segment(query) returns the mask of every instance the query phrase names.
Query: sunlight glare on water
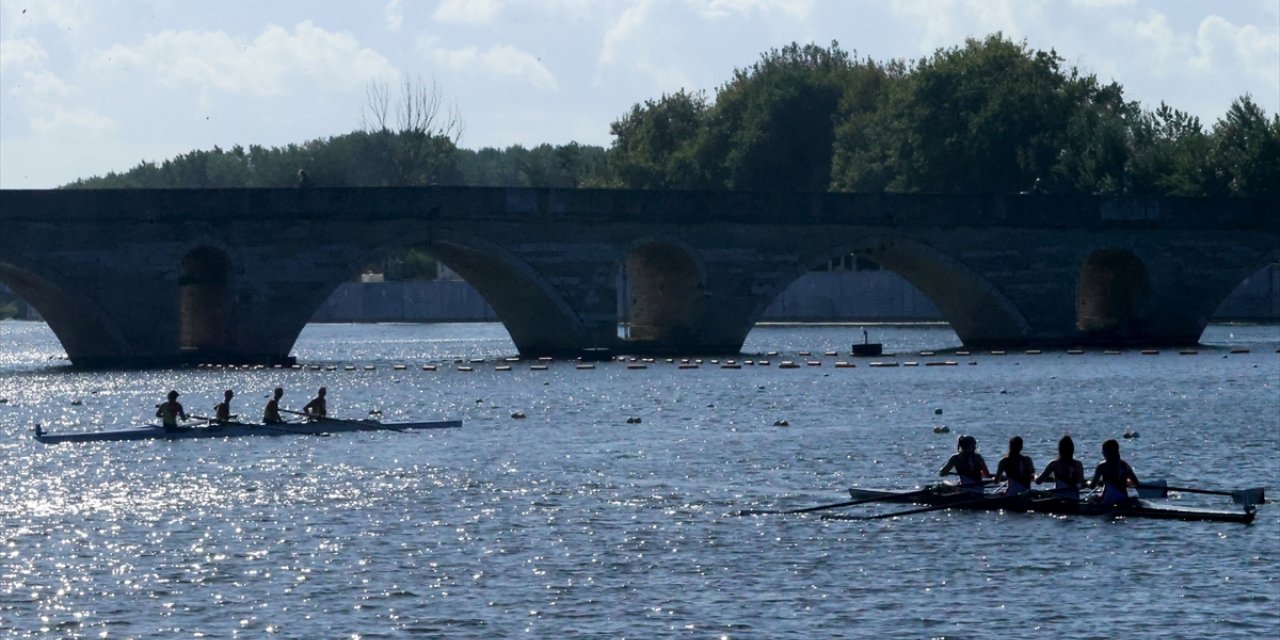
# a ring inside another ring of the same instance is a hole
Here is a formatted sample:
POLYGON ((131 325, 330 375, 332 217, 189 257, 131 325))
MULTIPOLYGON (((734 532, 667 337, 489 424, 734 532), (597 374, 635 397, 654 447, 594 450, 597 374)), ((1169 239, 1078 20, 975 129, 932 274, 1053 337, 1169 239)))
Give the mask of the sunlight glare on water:
MULTIPOLYGON (((500 325, 311 325, 296 346, 300 369, 73 370, 44 324, 3 322, 0 326, 0 516, 0 631, 18 637, 417 637, 846 637, 977 637, 1017 630, 1055 637, 1261 637, 1280 629, 1280 509, 1264 504, 1254 525, 940 511, 884 520, 830 521, 811 515, 739 517, 743 509, 788 509, 847 501, 847 487, 911 488, 932 481, 960 433, 973 433, 992 468, 1010 435, 1022 435, 1038 467, 1050 460, 1058 437, 1070 432, 1086 465, 1095 463, 1100 441, 1138 431, 1121 448, 1141 477, 1214 488, 1264 487, 1280 473, 1280 327, 1210 326, 1196 354, 967 353, 947 327, 867 327, 900 366, 881 368, 847 354, 862 327, 757 327, 737 361, 768 359, 771 365, 724 369, 706 357, 696 370, 658 359, 639 369, 617 361, 579 370, 573 362, 504 362, 515 350, 500 325), (56 433, 128 428, 149 423, 166 390, 177 389, 189 413, 208 414, 225 388, 236 390, 235 412, 256 419, 272 387, 285 388, 284 407, 299 408, 322 385, 328 386, 331 414, 346 418, 377 416, 386 422, 458 418, 458 430, 43 445, 29 437, 36 422, 56 433)), ((1237 509, 1228 498, 1179 494, 1170 503, 1237 509)), ((911 507, 871 503, 839 512, 867 516, 911 507)))

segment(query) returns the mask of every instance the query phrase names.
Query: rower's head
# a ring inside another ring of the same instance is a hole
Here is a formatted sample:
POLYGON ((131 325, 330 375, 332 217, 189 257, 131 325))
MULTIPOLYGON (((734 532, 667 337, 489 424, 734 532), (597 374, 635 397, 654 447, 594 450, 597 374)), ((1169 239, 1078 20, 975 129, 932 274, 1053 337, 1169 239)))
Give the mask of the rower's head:
POLYGON ((168 392, 167 397, 170 400, 174 400, 181 394, 175 390, 170 390, 172 391, 168 392))
POLYGON ((1120 450, 1118 441, 1114 439, 1108 439, 1103 443, 1102 448, 1103 457, 1106 461, 1113 462, 1120 459, 1120 450))
POLYGON ((960 435, 957 441, 957 449, 963 452, 975 452, 977 444, 976 438, 970 435, 960 435))
POLYGON ((1072 439, 1069 435, 1064 435, 1060 440, 1058 444, 1058 454, 1060 459, 1065 460, 1069 460, 1073 458, 1074 454, 1074 443, 1072 439))
POLYGON ((320 387, 318 390, 317 394, 319 397, 323 397, 326 395, 327 389, 324 387, 320 387))
POLYGON ((224 397, 226 400, 230 400, 234 395, 234 391, 229 389, 224 392, 224 397))
POLYGON ((1023 439, 1019 436, 1012 436, 1009 441, 1009 455, 1019 455, 1023 448, 1023 439))
POLYGON ((277 387, 273 392, 275 399, 280 399, 283 395, 284 391, 282 387, 277 387))

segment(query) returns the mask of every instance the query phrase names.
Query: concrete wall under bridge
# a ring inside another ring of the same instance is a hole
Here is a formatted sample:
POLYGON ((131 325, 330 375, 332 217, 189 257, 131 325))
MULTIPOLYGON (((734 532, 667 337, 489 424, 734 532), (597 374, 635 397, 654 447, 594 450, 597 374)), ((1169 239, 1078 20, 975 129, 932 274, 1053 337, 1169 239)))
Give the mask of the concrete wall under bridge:
POLYGON ((845 194, 471 188, 319 188, 0 191, 0 279, 41 313, 77 365, 137 365, 214 361, 286 361, 301 329, 332 292, 373 258, 399 248, 416 246, 456 272, 482 294, 522 355, 568 355, 601 348, 632 353, 735 353, 772 303, 797 279, 836 258, 855 253, 905 278, 932 303, 968 347, 1193 344, 1224 299, 1243 281, 1280 258, 1280 200, 1079 197, 951 194, 845 194))
MULTIPOLYGON (((819 271, 802 275, 777 297, 761 316, 761 322, 797 322, 820 323, 851 322, 936 322, 945 320, 943 315, 924 294, 894 272, 879 271, 819 271)), ((312 318, 312 322, 358 323, 363 322, 494 322, 498 317, 479 292, 462 280, 434 280, 367 283, 347 282, 338 288, 312 318)), ((1272 264, 1240 284, 1218 309, 1211 320, 1219 322, 1280 323, 1280 264, 1272 264)))

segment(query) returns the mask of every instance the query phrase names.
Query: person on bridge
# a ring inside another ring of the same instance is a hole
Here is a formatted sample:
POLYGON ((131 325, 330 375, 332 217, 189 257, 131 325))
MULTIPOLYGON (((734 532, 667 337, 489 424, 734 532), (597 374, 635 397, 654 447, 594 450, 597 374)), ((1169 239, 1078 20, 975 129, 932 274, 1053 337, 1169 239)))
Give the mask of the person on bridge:
POLYGON ((313 419, 320 419, 327 416, 327 409, 325 396, 327 391, 325 387, 320 387, 317 392, 317 396, 306 404, 303 408, 303 412, 309 417, 313 419))
POLYGON ((185 421, 189 419, 182 406, 177 400, 179 393, 175 390, 171 390, 167 395, 167 400, 163 403, 157 406, 156 417, 161 418, 164 431, 175 431, 178 427, 177 419, 180 418, 185 421))
POLYGON ((234 393, 229 389, 224 392, 224 400, 214 406, 214 419, 218 422, 227 422, 231 421, 232 417, 230 406, 234 393))
POLYGON ((266 405, 264 409, 262 420, 263 424, 283 424, 285 421, 280 414, 279 402, 283 395, 284 391, 280 386, 274 389, 273 395, 266 405))
POLYGON ((982 493, 985 479, 992 477, 981 455, 977 453, 977 439, 970 435, 960 435, 957 441, 957 453, 952 455, 940 470, 939 475, 944 477, 954 472, 960 477, 959 486, 964 490, 975 493, 982 493))
POLYGON ((1038 485, 1052 479, 1055 485, 1053 490, 1054 494, 1065 500, 1078 502, 1080 498, 1080 488, 1086 484, 1084 475, 1083 464, 1078 460, 1074 459, 1074 442, 1070 436, 1063 436, 1058 443, 1058 457, 1046 465, 1043 471, 1035 481, 1038 485))
POLYGON ((1030 457, 1022 454, 1023 440, 1020 436, 1010 437, 1008 454, 999 461, 995 478, 997 482, 1006 481, 1005 494, 1010 496, 1023 494, 1029 491, 1035 474, 1034 463, 1030 457))
POLYGON ((1132 499, 1128 493, 1128 487, 1138 485, 1139 481, 1135 473, 1129 464, 1120 457, 1119 442, 1113 439, 1109 439, 1102 444, 1103 461, 1098 464, 1091 484, 1095 488, 1101 486, 1103 490, 1099 502, 1104 505, 1128 505, 1132 499))

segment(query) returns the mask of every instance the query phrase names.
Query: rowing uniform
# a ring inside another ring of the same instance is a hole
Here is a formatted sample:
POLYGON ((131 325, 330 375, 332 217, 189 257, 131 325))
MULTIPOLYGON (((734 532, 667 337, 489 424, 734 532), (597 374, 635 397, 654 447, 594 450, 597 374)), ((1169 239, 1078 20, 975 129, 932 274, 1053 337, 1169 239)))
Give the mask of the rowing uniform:
POLYGON ((284 422, 283 418, 280 416, 278 404, 278 400, 272 398, 267 404, 264 410, 262 421, 265 424, 279 424, 284 422))
POLYGON ((1055 482, 1053 492, 1057 496, 1066 500, 1079 501, 1080 497, 1079 488, 1084 479, 1083 472, 1083 464, 1076 460, 1065 461, 1061 459, 1056 459, 1048 464, 1045 471, 1053 476, 1055 482))
POLYGON ((159 405, 155 416, 161 418, 164 430, 168 431, 172 431, 178 428, 177 420, 180 415, 184 419, 187 419, 181 404, 174 400, 170 400, 159 405))
POLYGON ((1029 491, 1031 482, 1034 475, 1034 465, 1030 457, 1025 455, 1019 455, 1016 460, 1006 457, 1001 460, 998 466, 997 473, 998 477, 1002 475, 1007 479, 1006 495, 1019 495, 1029 491))
POLYGON ((1100 502, 1104 505, 1115 505, 1128 502, 1130 498, 1127 488, 1129 479, 1136 479, 1136 475, 1128 463, 1122 460, 1118 460, 1114 463, 1104 461, 1098 465, 1096 473, 1101 476, 1103 483, 1103 490, 1100 502))
POLYGON ((983 471, 987 469, 986 465, 980 454, 974 453, 970 454, 958 453, 953 456, 955 473, 960 477, 959 485, 960 489, 967 492, 980 494, 984 492, 983 483, 983 471))
POLYGON ((215 407, 215 420, 222 422, 226 422, 231 420, 229 402, 223 402, 217 404, 215 407))

